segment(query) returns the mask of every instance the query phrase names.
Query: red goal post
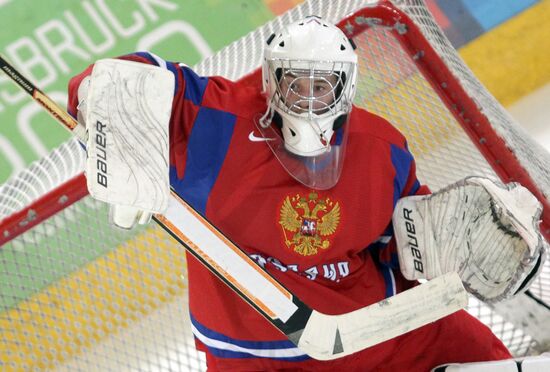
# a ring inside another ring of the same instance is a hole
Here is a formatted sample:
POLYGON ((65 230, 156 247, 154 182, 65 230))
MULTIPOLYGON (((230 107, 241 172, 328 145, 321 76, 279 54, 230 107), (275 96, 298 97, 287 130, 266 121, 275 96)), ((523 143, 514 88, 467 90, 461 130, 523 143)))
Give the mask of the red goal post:
MULTIPOLYGON (((193 350, 190 325, 182 320, 187 318, 183 249, 161 230, 152 225, 129 233, 117 230, 108 225, 106 207, 87 196, 84 178, 82 149, 72 141, 0 187, 0 307, 1 316, 0 365, 9 369, 50 367, 116 369, 122 366, 139 369, 171 368, 202 370, 202 358, 193 350), (68 156, 73 164, 68 167, 68 156)), ((529 138, 467 68, 434 21, 422 1, 345 1, 322 0, 307 2, 232 44, 194 67, 202 75, 222 75, 230 79, 238 79, 259 66, 263 42, 283 24, 310 14, 317 14, 339 24, 358 46, 360 72, 356 104, 385 117, 404 133, 417 160, 419 178, 434 190, 470 175, 499 177, 506 182, 519 182, 531 190, 545 206, 543 232, 548 239, 550 222, 548 211, 550 176, 544 164, 550 164, 550 156, 529 138)), ((522 296, 517 305, 490 308, 472 299, 468 310, 491 327, 516 356, 550 350, 550 331, 535 320, 550 316, 550 268, 547 262, 542 274, 531 286, 530 296, 522 296)))
MULTIPOLYGON (((514 148, 498 131, 502 125, 517 126, 500 105, 484 88, 458 57, 457 53, 445 43, 431 45, 426 38, 426 24, 424 31, 402 10, 389 1, 381 1, 376 6, 365 8, 342 20, 339 25, 350 38, 356 38, 372 27, 388 27, 400 44, 414 60, 416 66, 433 88, 494 171, 503 182, 517 182, 528 188, 544 206, 541 230, 548 241, 550 237, 550 203, 547 197, 532 178, 536 177, 548 187, 550 183, 549 172, 545 169, 530 168, 528 164, 534 160, 522 156, 517 152, 528 150, 524 148, 514 148), (496 107, 487 108, 482 106, 483 99, 496 107), (495 127, 490 119, 499 120, 499 126, 495 127), (467 84, 472 85, 473 91, 467 92, 467 84), (491 113, 500 114, 498 118, 491 118, 491 113), (532 176, 530 170, 536 172, 532 176)), ((542 150, 541 159, 548 158, 548 154, 542 150)), ((441 30, 432 28, 431 32, 437 34, 441 30)), ((526 142, 531 142, 527 135, 526 142)))

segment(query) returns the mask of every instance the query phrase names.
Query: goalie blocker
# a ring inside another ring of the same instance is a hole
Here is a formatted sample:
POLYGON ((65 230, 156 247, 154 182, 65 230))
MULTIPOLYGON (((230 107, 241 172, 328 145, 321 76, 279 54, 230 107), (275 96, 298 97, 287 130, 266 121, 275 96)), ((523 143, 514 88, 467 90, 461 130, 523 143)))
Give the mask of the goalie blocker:
POLYGON ((515 183, 506 185, 481 177, 469 177, 430 195, 405 197, 398 201, 393 217, 399 262, 404 276, 409 280, 430 279, 449 272, 458 272, 466 289, 480 299, 487 302, 498 302, 526 289, 541 269, 548 246, 538 228, 542 207, 536 198, 524 187, 515 183))
POLYGON ((94 198, 111 204, 110 213, 111 222, 120 227, 130 229, 135 223, 146 224, 154 213, 163 213, 167 207, 170 194, 169 175, 169 148, 168 131, 175 82, 171 72, 158 67, 121 60, 105 59, 95 62, 91 77, 81 84, 78 93, 80 102, 79 111, 79 119, 84 121, 88 130, 86 172, 88 189, 94 198))

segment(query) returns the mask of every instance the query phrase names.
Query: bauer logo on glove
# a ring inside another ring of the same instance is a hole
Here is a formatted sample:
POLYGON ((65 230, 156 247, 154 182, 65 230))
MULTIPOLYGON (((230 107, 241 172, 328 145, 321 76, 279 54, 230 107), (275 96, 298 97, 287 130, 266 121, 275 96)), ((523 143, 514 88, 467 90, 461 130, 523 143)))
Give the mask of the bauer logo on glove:
POLYGON ((506 185, 485 178, 471 177, 458 182, 430 195, 405 197, 399 200, 393 214, 393 222, 397 244, 398 255, 402 273, 409 280, 430 279, 452 271, 459 273, 466 289, 480 299, 487 302, 498 302, 526 289, 540 270, 545 257, 547 244, 538 228, 542 207, 536 199, 526 188, 514 183, 506 185))

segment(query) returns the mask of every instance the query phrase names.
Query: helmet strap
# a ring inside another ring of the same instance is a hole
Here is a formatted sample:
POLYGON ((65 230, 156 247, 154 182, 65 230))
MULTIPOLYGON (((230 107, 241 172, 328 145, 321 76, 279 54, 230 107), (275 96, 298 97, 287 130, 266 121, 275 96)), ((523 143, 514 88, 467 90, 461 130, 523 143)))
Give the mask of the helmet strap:
POLYGON ((268 128, 273 120, 274 114, 278 115, 270 104, 268 106, 266 111, 259 120, 259 124, 264 128, 268 128))

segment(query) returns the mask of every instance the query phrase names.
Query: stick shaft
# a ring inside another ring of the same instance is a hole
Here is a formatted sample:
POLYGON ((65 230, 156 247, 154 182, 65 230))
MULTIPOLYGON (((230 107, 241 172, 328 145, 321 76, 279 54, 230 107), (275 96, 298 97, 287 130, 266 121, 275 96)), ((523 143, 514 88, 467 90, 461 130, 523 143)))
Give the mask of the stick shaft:
POLYGON ((82 142, 85 138, 85 132, 75 119, 70 115, 55 102, 51 99, 26 78, 16 69, 0 54, 0 69, 15 83, 24 91, 27 93, 51 115, 55 119, 67 129, 75 134, 82 142))
MULTIPOLYGON (((247 277, 240 276, 242 281, 235 280, 239 273, 222 270, 224 260, 228 257, 208 254, 201 248, 205 243, 205 234, 194 239, 188 238, 195 232, 182 228, 175 227, 164 215, 155 215, 154 220, 208 268, 211 272, 217 276, 284 334, 290 333, 302 328, 312 310, 290 293, 287 289, 256 263, 243 251, 237 246, 231 243, 221 244, 222 251, 233 254, 235 266, 246 267, 251 274, 247 277), (270 287, 271 293, 279 298, 287 298, 283 305, 265 297, 259 299, 255 292, 262 292, 266 290, 258 290, 257 285, 259 281, 270 287)), ((74 134, 82 143, 86 143, 86 129, 80 124, 62 108, 27 79, 0 55, 0 67, 20 88, 26 92, 48 112, 59 123, 74 134)), ((187 210, 194 210, 188 203, 172 191, 170 204, 180 206, 187 210)), ((208 221, 198 214, 192 219, 198 221, 209 230, 221 232, 208 221)), ((224 239, 229 240, 222 235, 224 239)))

